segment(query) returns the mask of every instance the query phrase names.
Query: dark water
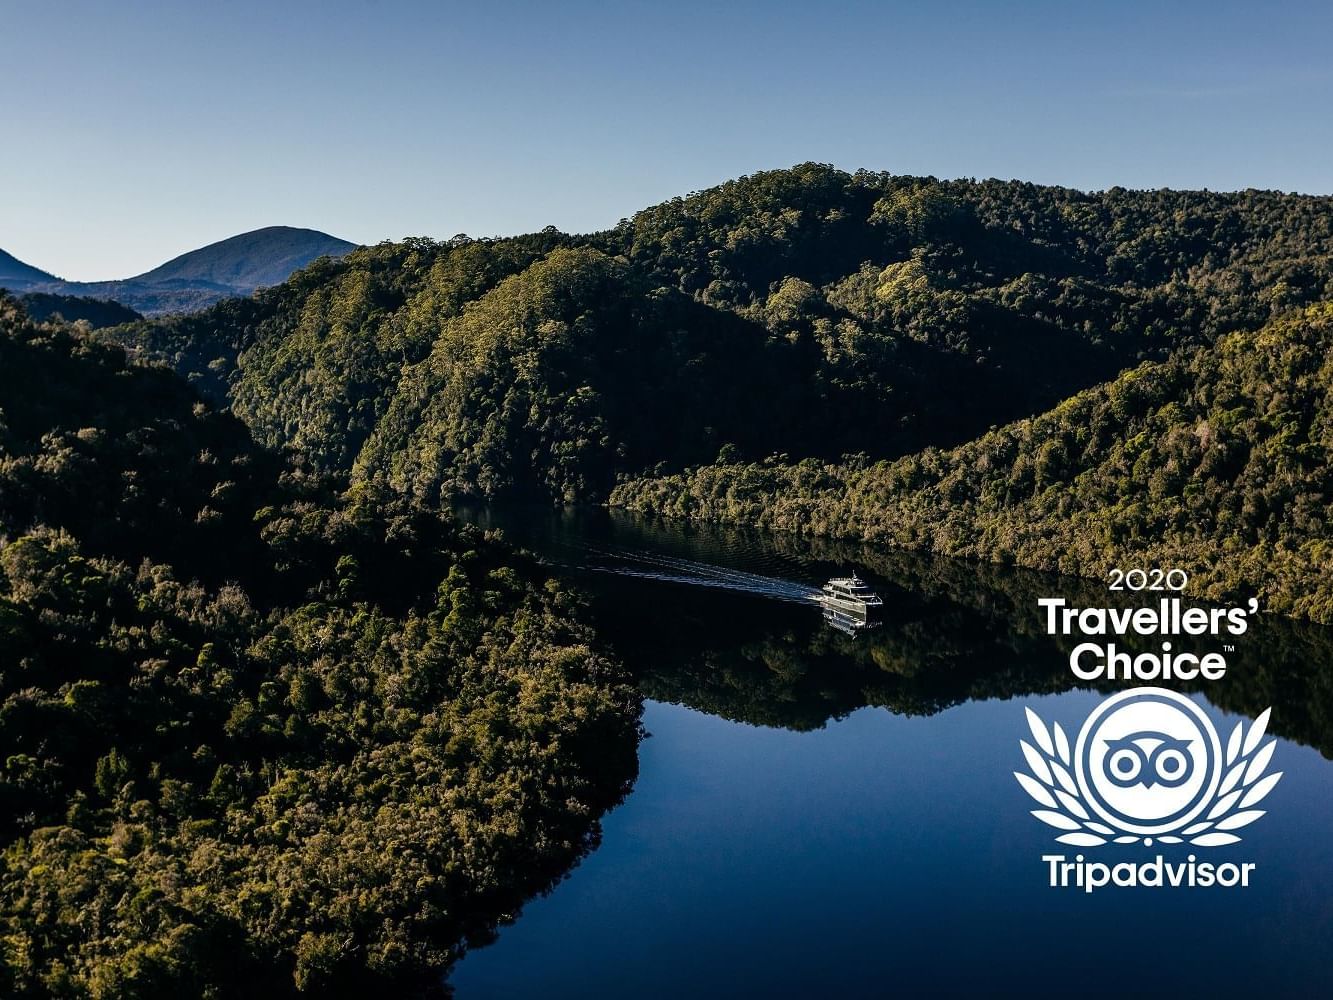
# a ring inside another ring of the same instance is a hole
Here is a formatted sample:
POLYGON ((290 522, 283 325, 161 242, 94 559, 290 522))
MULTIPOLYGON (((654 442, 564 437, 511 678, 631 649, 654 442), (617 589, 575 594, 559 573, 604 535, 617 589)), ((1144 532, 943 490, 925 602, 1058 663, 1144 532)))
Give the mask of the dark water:
MULTIPOLYGON (((638 674, 648 701, 638 783, 627 801, 605 819, 602 845, 547 897, 532 901, 494 944, 469 953, 449 979, 461 1000, 520 997, 767 997, 995 994, 1201 996, 1333 996, 1333 639, 1328 630, 1271 619, 1238 641, 1226 678, 1189 691, 1223 733, 1272 705, 1271 732, 1280 737, 1272 766, 1285 774, 1239 845, 1194 851, 1204 860, 1250 861, 1258 865, 1249 888, 1109 888, 1093 893, 1049 887, 1042 854, 1081 852, 1055 843, 1011 773, 1023 767, 1024 705, 1073 733, 1104 695, 1128 685, 1078 690, 1066 664, 1067 647, 1043 635, 1036 598, 1060 594, 1076 604, 1108 604, 1103 588, 989 567, 758 535, 656 525, 601 511, 479 511, 468 515, 534 550, 589 591, 601 629, 638 674), (826 577, 855 566, 890 606, 883 629, 852 638, 826 628, 808 596, 826 577)), ((1086 851, 1110 861, 1183 858, 1186 849, 1137 846, 1086 851)))

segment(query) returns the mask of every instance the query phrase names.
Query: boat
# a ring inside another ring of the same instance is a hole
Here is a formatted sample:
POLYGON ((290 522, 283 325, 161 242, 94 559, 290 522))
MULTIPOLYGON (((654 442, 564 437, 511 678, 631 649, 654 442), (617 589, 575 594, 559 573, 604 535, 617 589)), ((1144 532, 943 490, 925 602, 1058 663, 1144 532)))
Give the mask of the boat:
POLYGON ((823 587, 817 600, 825 611, 825 620, 837 627, 845 624, 861 628, 872 627, 878 623, 877 617, 883 603, 879 596, 854 572, 850 576, 830 579, 823 587), (844 620, 835 623, 830 616, 844 620))

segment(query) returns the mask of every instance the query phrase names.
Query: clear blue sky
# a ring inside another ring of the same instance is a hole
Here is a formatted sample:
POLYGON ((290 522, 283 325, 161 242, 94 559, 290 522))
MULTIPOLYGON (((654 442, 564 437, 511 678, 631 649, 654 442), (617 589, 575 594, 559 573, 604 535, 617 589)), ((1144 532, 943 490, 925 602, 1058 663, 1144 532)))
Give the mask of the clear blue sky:
POLYGON ((409 235, 504 234, 554 225, 573 232, 602 228, 646 205, 741 174, 810 160, 903 173, 1028 179, 1077 187, 1258 187, 1333 193, 1333 5, 1326 3, 898 3, 488 2, 101 2, 0 0, 0 248, 69 279, 103 279, 134 274, 207 242, 269 224, 308 226, 363 243, 409 235))

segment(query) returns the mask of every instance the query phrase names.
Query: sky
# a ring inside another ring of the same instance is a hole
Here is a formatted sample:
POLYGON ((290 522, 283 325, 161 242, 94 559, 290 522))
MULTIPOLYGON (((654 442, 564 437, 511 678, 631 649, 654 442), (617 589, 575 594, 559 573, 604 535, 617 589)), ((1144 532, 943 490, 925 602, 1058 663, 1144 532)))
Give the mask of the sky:
POLYGON ((1153 3, 751 2, 390 2, 386 0, 239 2, 0 0, 0 249, 69 280, 104 280, 137 274, 191 248, 266 225, 306 226, 364 244, 407 236, 502 235, 554 226, 576 233, 606 228, 643 207, 747 173, 812 161, 905 174, 1014 178, 1094 190, 1110 187, 1261 188, 1333 194, 1333 3, 1153 3))

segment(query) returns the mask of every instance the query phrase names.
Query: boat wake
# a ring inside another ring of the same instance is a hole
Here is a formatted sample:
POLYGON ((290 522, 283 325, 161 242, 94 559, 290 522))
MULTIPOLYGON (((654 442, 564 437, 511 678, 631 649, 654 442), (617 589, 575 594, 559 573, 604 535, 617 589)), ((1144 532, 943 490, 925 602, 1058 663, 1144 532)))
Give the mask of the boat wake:
POLYGON ((818 589, 799 582, 747 572, 688 559, 673 557, 645 551, 614 551, 591 549, 591 554, 609 562, 585 567, 597 572, 699 587, 705 587, 755 595, 793 603, 816 604, 821 593, 818 589))

